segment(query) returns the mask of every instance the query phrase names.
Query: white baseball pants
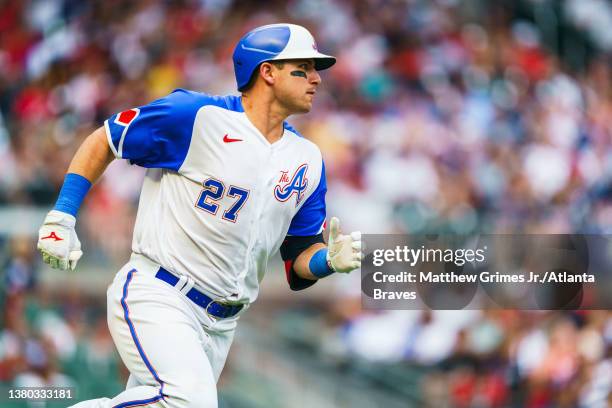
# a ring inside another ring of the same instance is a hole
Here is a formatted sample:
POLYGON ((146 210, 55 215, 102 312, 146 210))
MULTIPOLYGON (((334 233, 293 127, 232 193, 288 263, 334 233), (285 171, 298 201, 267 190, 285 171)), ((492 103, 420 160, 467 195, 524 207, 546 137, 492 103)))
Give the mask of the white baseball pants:
POLYGON ((217 407, 216 383, 223 368, 233 338, 237 317, 219 320, 209 317, 202 308, 192 302, 177 289, 154 277, 159 267, 141 255, 133 255, 130 261, 117 274, 107 292, 107 315, 110 332, 121 358, 131 373, 126 390, 113 398, 102 398, 80 402, 73 408, 128 408, 135 407, 194 408, 217 407))

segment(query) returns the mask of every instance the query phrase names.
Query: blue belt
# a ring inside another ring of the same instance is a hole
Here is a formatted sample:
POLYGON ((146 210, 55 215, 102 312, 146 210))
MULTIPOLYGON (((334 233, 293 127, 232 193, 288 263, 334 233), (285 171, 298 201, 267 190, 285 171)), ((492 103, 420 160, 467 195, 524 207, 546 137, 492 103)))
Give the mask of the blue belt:
MULTIPOLYGON (((227 318, 236 315, 244 306, 243 304, 233 305, 220 303, 212 299, 195 288, 191 288, 187 293, 186 296, 197 305, 205 309, 207 313, 219 318, 227 318)), ((180 279, 164 268, 160 267, 155 277, 173 286, 176 286, 180 279)))

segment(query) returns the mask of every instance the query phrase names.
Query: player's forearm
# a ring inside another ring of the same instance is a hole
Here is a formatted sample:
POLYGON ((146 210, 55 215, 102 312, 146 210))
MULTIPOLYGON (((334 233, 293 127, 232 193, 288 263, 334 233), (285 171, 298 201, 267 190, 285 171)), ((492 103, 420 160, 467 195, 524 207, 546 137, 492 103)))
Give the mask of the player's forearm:
POLYGON ((114 157, 109 147, 104 128, 99 128, 87 137, 77 151, 70 165, 56 203, 53 209, 75 217, 83 201, 91 186, 100 176, 114 157))
POLYGON ((310 268, 312 257, 320 250, 327 247, 322 243, 317 243, 312 245, 301 253, 296 259, 293 265, 294 270, 299 277, 304 279, 315 280, 319 279, 319 277, 315 276, 312 272, 310 268))
POLYGON ((108 145, 104 128, 99 128, 87 137, 79 148, 70 165, 56 203, 53 210, 49 212, 39 232, 38 249, 42 252, 44 262, 49 264, 54 268, 59 268, 65 270, 69 268, 74 270, 82 254, 80 242, 75 231, 76 217, 80 207, 93 182, 97 180, 114 157, 108 145))
POLYGON ((89 135, 81 145, 74 156, 68 169, 67 173, 72 173, 80 175, 84 177, 92 183, 96 182, 98 178, 102 175, 109 163, 114 159, 114 155, 109 147, 105 130, 102 126, 89 135))

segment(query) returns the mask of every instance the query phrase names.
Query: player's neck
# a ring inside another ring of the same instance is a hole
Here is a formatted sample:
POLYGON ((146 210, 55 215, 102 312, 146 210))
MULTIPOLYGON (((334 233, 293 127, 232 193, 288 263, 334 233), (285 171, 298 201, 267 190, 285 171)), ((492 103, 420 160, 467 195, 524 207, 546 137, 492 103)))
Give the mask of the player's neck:
POLYGON ((242 103, 246 116, 268 141, 269 143, 273 143, 279 140, 282 136, 284 131, 283 126, 283 121, 287 118, 288 114, 279 109, 277 105, 271 101, 267 101, 260 98, 255 102, 256 98, 250 95, 242 95, 242 103))

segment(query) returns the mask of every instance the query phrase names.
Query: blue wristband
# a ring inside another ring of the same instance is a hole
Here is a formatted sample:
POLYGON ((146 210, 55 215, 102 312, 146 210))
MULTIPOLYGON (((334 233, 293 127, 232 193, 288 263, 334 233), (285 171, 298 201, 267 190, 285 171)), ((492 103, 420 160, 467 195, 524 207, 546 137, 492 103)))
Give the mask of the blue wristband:
POLYGON ((92 183, 83 176, 73 173, 68 173, 65 177, 63 185, 60 191, 59 196, 54 208, 56 210, 76 216, 79 209, 85 196, 91 187, 92 183))
POLYGON ((322 248, 313 255, 309 263, 309 268, 312 274, 318 278, 323 278, 330 275, 335 271, 329 268, 327 261, 327 248, 322 248))

